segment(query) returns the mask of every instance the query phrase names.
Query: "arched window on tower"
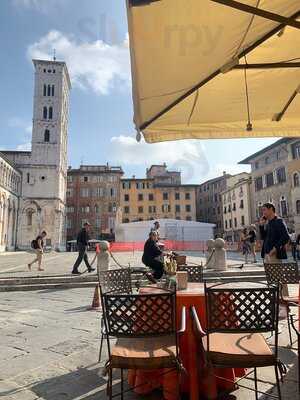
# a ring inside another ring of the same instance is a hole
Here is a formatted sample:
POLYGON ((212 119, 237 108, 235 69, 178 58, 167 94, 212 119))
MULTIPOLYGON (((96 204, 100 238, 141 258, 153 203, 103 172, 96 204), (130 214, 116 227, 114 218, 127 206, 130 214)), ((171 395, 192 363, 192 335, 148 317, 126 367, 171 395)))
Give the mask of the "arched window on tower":
POLYGON ((53 108, 51 107, 49 107, 49 119, 52 119, 53 117, 53 108))
POLYGON ((32 210, 28 210, 27 213, 27 226, 32 226, 33 215, 33 211, 32 210))
POLYGON ((44 142, 50 142, 50 132, 47 128, 44 133, 44 142))
POLYGON ((43 107, 43 119, 47 119, 47 107, 43 107))
POLYGON ((52 86, 48 85, 48 89, 47 94, 49 97, 51 94, 51 87, 52 86))
POLYGON ((43 91, 43 95, 46 96, 47 94, 47 87, 44 83, 43 91))
POLYGON ((55 88, 53 84, 52 86, 52 96, 54 96, 55 92, 55 88))
POLYGON ((299 187, 300 182, 299 181, 299 177, 298 173, 296 173, 293 175, 293 179, 294 187, 299 187))
POLYGON ((296 212, 299 216, 300 212, 300 200, 297 200, 296 203, 296 212))

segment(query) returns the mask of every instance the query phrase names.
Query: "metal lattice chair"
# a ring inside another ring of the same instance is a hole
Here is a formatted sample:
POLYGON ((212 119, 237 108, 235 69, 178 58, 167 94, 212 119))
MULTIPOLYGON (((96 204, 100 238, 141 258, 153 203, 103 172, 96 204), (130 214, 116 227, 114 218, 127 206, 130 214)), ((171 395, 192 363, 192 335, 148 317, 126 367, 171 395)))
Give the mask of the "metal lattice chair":
POLYGON ((177 267, 177 271, 183 271, 187 272, 188 276, 188 282, 193 282, 197 283, 199 282, 203 282, 203 266, 201 265, 180 265, 177 267))
POLYGON ((296 326, 295 320, 293 315, 290 315, 291 323, 292 327, 294 330, 297 336, 298 352, 298 387, 299 397, 300 395, 300 330, 296 326))
MULTIPOLYGON (((290 318, 290 307, 299 305, 299 301, 298 297, 293 297, 289 296, 288 291, 287 284, 295 284, 299 285, 300 276, 299 275, 299 270, 298 266, 296 262, 290 263, 265 263, 264 266, 267 282, 270 284, 280 284, 280 303, 286 307, 288 328, 289 333, 290 345, 293 345, 291 329, 290 318)), ((298 296, 298 290, 297 293, 298 296)))
MULTIPOLYGON (((178 339, 178 334, 185 332, 185 308, 182 309, 181 331, 177 331, 176 310, 176 293, 156 288, 156 292, 149 294, 128 294, 102 293, 102 299, 105 311, 104 317, 108 349, 109 359, 106 365, 108 373, 108 394, 110 399, 120 394, 122 399, 125 392, 123 383, 124 379, 123 372, 124 369, 160 369, 167 368, 169 372, 182 369, 179 356, 178 339), (121 369, 121 392, 113 396, 112 389, 112 369, 121 369), (118 340, 112 348, 110 341, 112 337, 118 340)), ((133 388, 125 391, 133 390, 133 388)))
MULTIPOLYGON (((269 286, 262 284, 247 283, 247 287, 232 288, 232 284, 219 284, 209 287, 205 286, 207 327, 205 332, 201 326, 195 307, 190 308, 194 324, 194 328, 199 339, 199 343, 206 359, 206 363, 213 367, 224 368, 254 368, 255 394, 258 400, 257 367, 273 366, 275 370, 278 398, 281 399, 281 394, 279 378, 279 372, 282 373, 284 365, 278 360, 278 323, 279 301, 279 286, 269 286), (273 353, 262 333, 275 332, 275 344, 273 353)), ((247 375, 253 372, 251 370, 247 375)))
MULTIPOLYGON (((112 292, 116 292, 129 294, 132 293, 131 269, 129 268, 117 269, 102 271, 98 271, 98 276, 100 291, 101 293, 112 292)), ((106 336, 105 324, 102 315, 100 322, 101 338, 100 345, 98 362, 101 361, 103 345, 104 340, 106 336)))

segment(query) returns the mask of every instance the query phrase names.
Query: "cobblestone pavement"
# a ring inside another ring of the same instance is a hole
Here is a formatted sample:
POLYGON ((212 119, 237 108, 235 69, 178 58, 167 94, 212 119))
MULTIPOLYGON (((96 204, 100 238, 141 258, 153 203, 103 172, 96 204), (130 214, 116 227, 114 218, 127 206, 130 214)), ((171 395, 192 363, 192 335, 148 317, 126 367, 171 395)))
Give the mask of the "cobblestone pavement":
MULTIPOLYGON (((102 374, 102 368, 105 358, 105 353, 102 364, 98 364, 99 338, 99 326, 100 312, 87 311, 87 307, 92 303, 93 288, 79 288, 81 289, 43 290, 31 292, 0 292, 0 397, 15 400, 32 400, 36 399, 53 400, 86 400, 106 399, 106 381, 102 374)), ((283 387, 283 399, 297 399, 296 368, 297 363, 296 350, 281 347, 280 356, 287 365, 288 370, 283 387)), ((33 255, 23 253, 0 255, 0 275, 10 274, 17 275, 30 273, 26 271, 26 265, 33 255)), ((75 253, 67 254, 50 253, 45 256, 45 273, 63 274, 69 271, 76 257, 75 253)), ((274 380, 273 369, 263 367, 259 372, 259 377, 266 382, 259 385, 262 391, 271 390, 274 380)), ((121 263, 139 263, 140 255, 117 254, 121 263)), ((241 389, 234 393, 236 399, 241 400, 254 398, 254 393, 241 389)), ((280 346, 287 344, 287 332, 285 323, 281 325, 280 346)), ((142 399, 157 400, 162 398, 161 392, 156 392, 142 399)), ((139 399, 137 395, 130 393, 124 399, 139 399)), ((244 380, 243 384, 253 386, 252 380, 244 380)), ((116 386, 119 380, 116 374, 115 379, 116 386)))

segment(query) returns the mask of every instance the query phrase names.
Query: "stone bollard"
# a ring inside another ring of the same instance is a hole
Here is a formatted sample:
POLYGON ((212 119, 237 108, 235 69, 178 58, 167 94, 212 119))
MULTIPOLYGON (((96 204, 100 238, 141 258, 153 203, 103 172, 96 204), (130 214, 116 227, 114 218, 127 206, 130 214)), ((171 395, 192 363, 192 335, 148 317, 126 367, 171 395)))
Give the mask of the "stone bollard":
POLYGON ((109 242, 105 241, 99 241, 100 251, 97 255, 97 271, 107 271, 109 268, 109 261, 110 255, 108 249, 109 251, 109 242))
POLYGON ((227 268, 227 253, 225 247, 225 241, 221 238, 219 238, 215 240, 215 270, 222 271, 226 270, 227 268))
POLYGON ((206 261, 206 268, 209 269, 214 269, 215 267, 215 253, 214 255, 215 247, 215 240, 211 239, 210 238, 207 242, 207 248, 208 246, 206 261))

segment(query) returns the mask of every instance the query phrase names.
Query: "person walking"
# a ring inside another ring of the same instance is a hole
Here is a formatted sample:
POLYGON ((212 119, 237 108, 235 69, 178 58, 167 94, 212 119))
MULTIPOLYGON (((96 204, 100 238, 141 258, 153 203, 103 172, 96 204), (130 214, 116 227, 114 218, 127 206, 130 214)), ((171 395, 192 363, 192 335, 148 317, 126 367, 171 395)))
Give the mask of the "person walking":
POLYGON ((288 244, 290 239, 286 225, 283 220, 276 215, 275 208, 272 203, 265 203, 262 208, 263 216, 260 221, 259 227, 261 238, 263 241, 261 256, 266 263, 280 263, 283 259, 287 259, 286 245, 288 244))
POLYGON ((30 263, 29 262, 28 267, 29 271, 31 271, 31 266, 35 263, 37 262, 38 264, 38 271, 43 271, 45 270, 41 267, 44 250, 44 240, 47 235, 46 231, 44 231, 39 235, 38 235, 36 239, 32 241, 31 245, 34 250, 36 254, 36 258, 30 263))
POLYGON ((249 235, 250 249, 251 253, 253 256, 253 263, 257 263, 256 254, 256 242, 257 240, 256 227, 255 225, 251 225, 249 231, 249 235))
POLYGON ((243 228, 245 229, 242 232, 241 238, 242 246, 242 253, 245 257, 245 262, 247 265, 248 261, 248 255, 249 255, 251 251, 250 247, 249 236, 247 228, 243 228))
POLYGON ((88 261, 87 252, 88 240, 89 242, 90 236, 89 238, 90 224, 87 222, 85 222, 83 227, 79 233, 78 234, 77 238, 78 256, 76 261, 73 267, 72 274, 78 275, 82 274, 78 271, 79 264, 80 265, 82 261, 83 259, 87 267, 89 273, 95 270, 95 268, 92 268, 88 261))
POLYGON ((292 256, 295 262, 297 258, 297 236, 294 230, 291 230, 290 237, 291 248, 292 252, 292 256))

